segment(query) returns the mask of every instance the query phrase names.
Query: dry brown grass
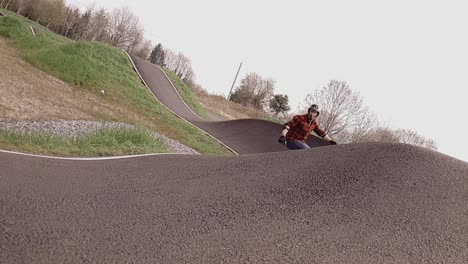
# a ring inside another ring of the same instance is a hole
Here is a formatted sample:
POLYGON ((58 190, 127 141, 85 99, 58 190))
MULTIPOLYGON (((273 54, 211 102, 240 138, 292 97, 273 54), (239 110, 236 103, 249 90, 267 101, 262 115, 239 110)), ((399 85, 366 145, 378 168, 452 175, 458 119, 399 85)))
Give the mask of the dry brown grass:
POLYGON ((0 117, 15 120, 54 120, 58 119, 71 120, 105 120, 140 119, 140 117, 129 108, 115 104, 108 98, 99 94, 72 86, 40 70, 26 62, 21 57, 21 53, 10 46, 5 38, 0 37, 0 81, 0 117))
POLYGON ((234 102, 227 100, 224 96, 218 95, 210 94, 202 88, 195 85, 191 85, 193 93, 198 102, 206 109, 212 112, 217 114, 223 118, 228 120, 237 119, 249 118, 270 120, 275 121, 268 113, 259 110, 251 107, 246 107, 234 102))

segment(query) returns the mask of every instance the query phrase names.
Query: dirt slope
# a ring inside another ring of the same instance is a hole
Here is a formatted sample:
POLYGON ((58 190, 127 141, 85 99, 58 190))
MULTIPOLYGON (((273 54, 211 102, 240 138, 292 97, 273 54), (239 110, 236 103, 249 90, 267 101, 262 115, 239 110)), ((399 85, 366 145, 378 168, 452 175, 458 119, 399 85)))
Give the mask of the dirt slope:
POLYGON ((62 81, 46 73, 31 65, 21 58, 21 54, 8 44, 8 39, 0 37, 0 118, 4 118, 18 120, 45 120, 56 119, 75 120, 80 119, 92 120, 98 117, 112 118, 118 109, 101 99, 100 96, 89 91, 69 85, 62 81))

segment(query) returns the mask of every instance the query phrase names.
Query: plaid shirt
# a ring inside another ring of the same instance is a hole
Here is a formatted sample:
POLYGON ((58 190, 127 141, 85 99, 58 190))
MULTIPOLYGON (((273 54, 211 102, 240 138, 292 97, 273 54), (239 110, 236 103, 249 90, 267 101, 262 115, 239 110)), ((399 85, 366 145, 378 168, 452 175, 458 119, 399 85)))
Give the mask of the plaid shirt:
POLYGON ((298 140, 304 142, 310 134, 313 131, 320 136, 323 137, 326 135, 325 131, 321 129, 316 120, 312 121, 309 119, 308 114, 303 115, 298 115, 294 116, 292 120, 285 124, 290 127, 290 128, 285 138, 289 141, 298 140))

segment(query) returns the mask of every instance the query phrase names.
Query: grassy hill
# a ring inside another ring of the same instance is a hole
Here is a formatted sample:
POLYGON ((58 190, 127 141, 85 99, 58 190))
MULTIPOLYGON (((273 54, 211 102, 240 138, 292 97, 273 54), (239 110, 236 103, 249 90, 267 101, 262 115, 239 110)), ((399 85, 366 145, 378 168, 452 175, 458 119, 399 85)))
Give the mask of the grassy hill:
MULTIPOLYGON (((11 39, 11 45, 20 50, 22 58, 29 63, 54 76, 73 85, 76 90, 100 95, 102 89, 106 95, 100 99, 100 103, 111 104, 118 106, 119 110, 111 115, 103 113, 94 113, 93 118, 97 120, 123 122, 163 134, 184 144, 204 154, 229 154, 230 152, 214 140, 185 122, 177 118, 156 101, 151 94, 141 83, 124 53, 114 47, 100 43, 92 42, 81 42, 77 43, 47 31, 43 31, 36 36, 32 35, 29 26, 35 22, 11 15, 6 17, 0 17, 0 36, 11 39)), ((21 140, 14 144, 9 144, 10 135, 1 134, 0 147, 19 151, 24 150, 25 146, 21 145, 21 140)), ((38 148, 37 150, 44 154, 56 153, 53 149, 38 148)), ((33 149, 27 148, 29 152, 37 152, 33 149)), ((87 155, 85 150, 82 155, 87 155)))
MULTIPOLYGON (((138 129, 126 129, 127 139, 140 138, 142 131, 159 133, 176 140, 204 154, 230 154, 230 152, 217 142, 173 115, 154 99, 151 94, 141 83, 127 58, 121 50, 106 44, 95 42, 76 42, 51 32, 35 22, 6 10, 1 10, 9 16, 0 18, 0 36, 10 39, 9 45, 20 51, 20 55, 23 60, 43 71, 73 86, 75 101, 83 98, 84 94, 94 98, 95 106, 81 106, 80 108, 90 113, 94 120, 120 122, 135 125, 138 129), (31 26, 40 32, 36 36, 32 36, 31 26), (101 111, 104 106, 113 109, 106 111, 101 111)), ((152 152, 166 152, 167 148, 160 142, 146 142, 144 146, 120 149, 117 143, 112 147, 98 151, 89 149, 83 142, 83 148, 75 146, 75 152, 66 152, 67 147, 54 148, 55 145, 67 145, 69 140, 57 139, 50 135, 35 136, 0 133, 0 148, 27 152, 65 156, 72 155, 105 155, 132 154, 152 152), (148 150, 147 145, 158 146, 148 150), (54 142, 44 141, 45 137, 54 142)), ((183 99, 195 113, 209 120, 249 118, 264 119, 280 123, 284 122, 256 109, 248 108, 227 100, 222 96, 209 94, 199 86, 190 87, 171 71, 164 69, 183 99)), ((122 130, 104 137, 109 138, 122 130)), ((47 87, 42 87, 43 92, 47 93, 47 87)), ((110 133, 110 131, 101 131, 100 133, 110 133)), ((0 119, 2 113, 0 104, 0 119)), ((45 115, 42 119, 48 119, 45 115)))

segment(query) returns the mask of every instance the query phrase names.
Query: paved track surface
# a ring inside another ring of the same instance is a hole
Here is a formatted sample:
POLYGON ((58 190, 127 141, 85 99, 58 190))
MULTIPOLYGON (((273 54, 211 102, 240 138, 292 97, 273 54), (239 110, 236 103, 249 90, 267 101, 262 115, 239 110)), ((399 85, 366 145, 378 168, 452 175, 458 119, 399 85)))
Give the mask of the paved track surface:
MULTIPOLYGON (((276 142, 278 125, 267 121, 246 120, 207 122, 180 106, 181 101, 162 98, 171 95, 163 84, 162 94, 156 96, 176 112, 206 129, 244 155, 232 157, 221 157, 186 155, 164 155, 93 161, 62 160, 0 152, 0 263, 308 263, 468 263, 468 163, 425 149, 402 144, 369 143, 319 147, 308 150, 283 152, 276 142), (244 129, 250 130, 247 138, 244 129)), ((162 72, 150 71, 145 73, 156 76, 162 72)), ((157 77, 148 79, 157 83, 157 77)), ((159 93, 157 86, 151 89, 159 93)))
POLYGON ((0 263, 288 263, 466 263, 468 256, 468 164, 439 153, 407 145, 375 143, 324 147, 303 151, 280 152, 232 157, 216 157, 183 155, 153 156, 118 160, 90 161, 57 160, 0 153, 0 263))
MULTIPOLYGON (((288 149, 277 142, 282 130, 282 125, 264 120, 252 119, 245 119, 228 121, 214 122, 207 121, 196 114, 183 102, 162 70, 155 65, 135 56, 131 57, 138 71, 148 86, 161 103, 177 114, 221 141, 239 154, 247 154, 284 151, 288 149)), ((326 141, 312 135, 307 142, 310 146, 315 147, 329 145, 326 141)))

